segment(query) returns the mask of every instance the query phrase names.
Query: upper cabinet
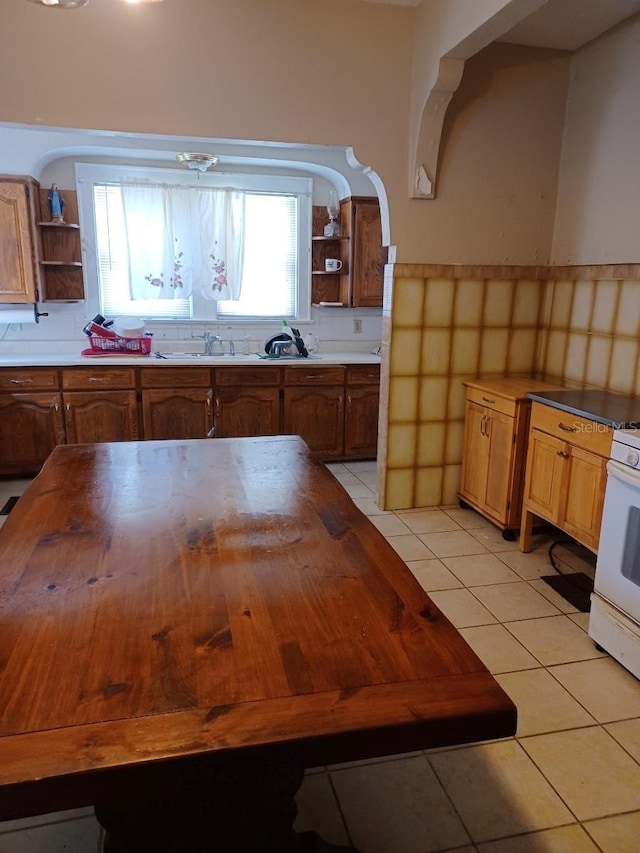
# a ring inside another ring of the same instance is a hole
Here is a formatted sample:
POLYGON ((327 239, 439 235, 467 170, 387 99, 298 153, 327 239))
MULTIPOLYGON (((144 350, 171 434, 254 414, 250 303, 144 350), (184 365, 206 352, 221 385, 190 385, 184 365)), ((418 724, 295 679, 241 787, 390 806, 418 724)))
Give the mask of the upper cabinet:
POLYGON ((326 303, 352 307, 382 307, 384 268, 388 251, 383 247, 379 204, 377 198, 361 197, 351 197, 341 201, 340 210, 341 237, 323 237, 323 229, 327 219, 326 207, 313 207, 312 263, 312 303, 317 304, 326 303), (327 271, 325 263, 327 259, 339 261, 340 269, 327 271))
POLYGON ((38 300, 39 276, 36 258, 36 246, 33 227, 36 217, 38 184, 31 179, 14 176, 0 176, 0 303, 34 303, 38 300))
POLYGON ((48 190, 42 187, 39 191, 39 200, 40 216, 37 224, 40 240, 40 259, 42 294, 42 301, 72 302, 84 300, 84 282, 82 265, 81 242, 78 214, 77 193, 68 189, 61 192, 64 198, 64 223, 50 221, 48 198, 48 190))

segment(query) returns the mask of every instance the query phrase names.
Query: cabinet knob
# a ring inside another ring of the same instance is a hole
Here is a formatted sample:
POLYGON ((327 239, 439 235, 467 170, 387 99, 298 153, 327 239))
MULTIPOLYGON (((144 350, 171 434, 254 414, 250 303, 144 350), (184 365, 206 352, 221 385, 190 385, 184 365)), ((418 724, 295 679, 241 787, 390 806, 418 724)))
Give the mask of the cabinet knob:
POLYGON ((563 451, 559 450, 557 452, 556 450, 556 455, 562 458, 567 459, 569 458, 569 454, 563 451))

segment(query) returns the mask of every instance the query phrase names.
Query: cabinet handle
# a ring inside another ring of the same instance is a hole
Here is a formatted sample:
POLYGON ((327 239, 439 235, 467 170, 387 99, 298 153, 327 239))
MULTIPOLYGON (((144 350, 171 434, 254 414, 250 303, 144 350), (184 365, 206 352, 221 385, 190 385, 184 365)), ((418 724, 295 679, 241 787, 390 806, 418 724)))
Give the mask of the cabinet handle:
POLYGON ((71 410, 71 405, 70 403, 66 403, 66 407, 65 407, 67 412, 70 412, 71 410))
POLYGON ((557 452, 556 450, 556 455, 562 458, 567 459, 569 458, 569 454, 563 451, 558 450, 557 452))
POLYGON ((558 427, 562 430, 568 432, 576 432, 578 431, 578 427, 571 427, 566 425, 561 422, 559 422, 558 427))
POLYGON ((491 404, 495 404, 496 400, 491 398, 485 397, 487 396, 482 396, 482 400, 487 403, 491 404))
POLYGON ((10 380, 11 384, 19 385, 23 385, 32 384, 32 380, 27 378, 28 379, 12 379, 10 380))
POLYGON ((53 408, 55 412, 59 412, 59 404, 60 403, 56 402, 53 404, 53 408))

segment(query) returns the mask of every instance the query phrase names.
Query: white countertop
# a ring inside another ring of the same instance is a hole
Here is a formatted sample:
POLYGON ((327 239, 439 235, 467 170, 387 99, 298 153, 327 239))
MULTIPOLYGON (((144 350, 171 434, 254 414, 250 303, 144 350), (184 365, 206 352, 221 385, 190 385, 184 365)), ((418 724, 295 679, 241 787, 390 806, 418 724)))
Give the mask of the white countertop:
POLYGON ((366 364, 380 364, 381 356, 370 353, 352 352, 321 353, 305 358, 261 358, 256 354, 247 355, 199 357, 169 357, 157 358, 154 352, 148 356, 128 356, 124 355, 89 357, 76 354, 52 352, 35 354, 0 353, 0 367, 52 367, 102 365, 107 366, 122 365, 131 365, 149 367, 200 365, 210 367, 214 366, 261 365, 281 365, 289 367, 306 366, 320 366, 366 364))

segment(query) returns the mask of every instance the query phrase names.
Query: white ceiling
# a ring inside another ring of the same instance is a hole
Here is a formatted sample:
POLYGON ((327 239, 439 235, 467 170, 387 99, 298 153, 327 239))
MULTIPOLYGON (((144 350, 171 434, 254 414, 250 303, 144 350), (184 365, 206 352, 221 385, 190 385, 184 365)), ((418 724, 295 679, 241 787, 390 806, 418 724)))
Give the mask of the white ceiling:
POLYGON ((596 38, 626 19, 640 12, 640 0, 551 0, 499 39, 500 41, 533 46, 554 48, 573 51, 596 38))
MULTIPOLYGON (((546 4, 499 39, 499 41, 532 46, 546 47, 573 51, 596 38, 622 21, 640 12, 640 0, 549 0, 546 4)), ((365 2, 383 3, 407 6, 418 6, 422 0, 365 0, 365 2)))

